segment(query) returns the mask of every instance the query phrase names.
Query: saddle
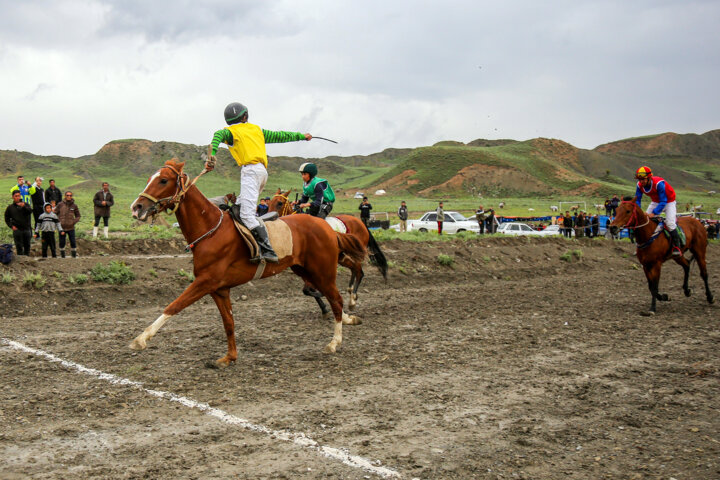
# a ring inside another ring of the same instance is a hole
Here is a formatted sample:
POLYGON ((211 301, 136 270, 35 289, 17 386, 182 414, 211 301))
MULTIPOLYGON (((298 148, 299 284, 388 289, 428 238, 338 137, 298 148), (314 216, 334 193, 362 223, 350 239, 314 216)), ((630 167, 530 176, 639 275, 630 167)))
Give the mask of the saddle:
MULTIPOLYGON (((639 249, 643 249, 647 247, 654 242, 655 239, 662 234, 663 232, 670 242, 672 250, 672 238, 670 232, 667 228, 666 222, 659 218, 655 217, 651 220, 658 224, 655 230, 649 239, 641 245, 637 245, 639 249)), ((680 247, 684 248, 686 244, 686 237, 684 232, 681 226, 678 223, 676 227, 681 244, 680 247)))
MULTIPOLYGON (((270 244, 280 259, 292 255, 293 249, 293 244, 292 233, 289 226, 284 221, 271 221, 265 222, 262 217, 274 215, 273 220, 277 217, 277 213, 273 212, 257 219, 266 228, 270 244)), ((249 248, 251 258, 262 258, 260 248, 250 230, 241 222, 231 215, 232 220, 242 239, 249 248)), ((254 280, 261 277, 265 267, 265 261, 261 259, 254 280)))

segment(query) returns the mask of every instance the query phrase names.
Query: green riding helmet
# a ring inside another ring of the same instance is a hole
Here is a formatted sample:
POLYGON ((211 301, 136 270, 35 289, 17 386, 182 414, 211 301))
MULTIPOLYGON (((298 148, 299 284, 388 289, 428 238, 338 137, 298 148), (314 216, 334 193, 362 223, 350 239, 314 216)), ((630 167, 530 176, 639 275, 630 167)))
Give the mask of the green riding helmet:
POLYGON ((318 171, 318 170, 317 166, 313 163, 309 163, 309 162, 301 165, 299 169, 300 174, 301 173, 307 173, 313 178, 317 175, 318 171))
POLYGON ((243 104, 236 102, 228 104, 224 111, 224 116, 227 124, 230 125, 239 122, 241 118, 244 114, 248 113, 248 109, 243 104))

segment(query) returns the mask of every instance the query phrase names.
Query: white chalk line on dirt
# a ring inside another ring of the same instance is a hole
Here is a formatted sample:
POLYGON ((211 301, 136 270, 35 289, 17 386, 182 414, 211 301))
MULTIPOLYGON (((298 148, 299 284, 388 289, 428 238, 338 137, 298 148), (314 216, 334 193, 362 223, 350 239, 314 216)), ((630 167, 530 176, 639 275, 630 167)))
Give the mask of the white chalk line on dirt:
POLYGON ((351 467, 361 469, 385 478, 401 478, 400 473, 389 468, 378 466, 378 462, 359 456, 350 454, 344 449, 321 445, 304 434, 285 431, 273 430, 262 425, 256 424, 211 406, 206 403, 196 401, 190 398, 159 390, 146 388, 141 382, 134 381, 87 367, 77 363, 63 359, 39 349, 32 348, 12 340, 0 337, 0 341, 11 349, 28 353, 62 365, 64 367, 108 382, 115 385, 131 386, 153 396, 181 404, 189 408, 198 410, 227 424, 238 426, 244 429, 268 435, 273 439, 291 442, 296 445, 310 449, 334 460, 338 460, 351 467))

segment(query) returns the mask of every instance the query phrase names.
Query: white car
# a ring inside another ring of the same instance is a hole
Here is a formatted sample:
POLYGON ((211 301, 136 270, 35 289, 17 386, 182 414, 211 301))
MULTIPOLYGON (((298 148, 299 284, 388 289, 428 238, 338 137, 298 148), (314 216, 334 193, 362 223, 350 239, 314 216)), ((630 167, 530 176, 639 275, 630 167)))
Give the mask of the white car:
MULTIPOLYGON (((452 234, 465 231, 471 231, 475 233, 479 233, 479 224, 473 219, 467 219, 458 212, 444 211, 443 229, 443 233, 452 234)), ((435 211, 426 213, 418 220, 413 220, 409 219, 407 222, 407 231, 418 231, 422 232, 437 231, 437 215, 435 211)))
POLYGON ((500 233, 508 235, 525 236, 546 236, 542 231, 538 231, 534 229, 528 225, 523 223, 513 222, 507 222, 502 224, 501 224, 497 230, 497 233, 500 233))
POLYGON ((562 235, 562 233, 560 230, 560 226, 558 225, 548 225, 545 229, 537 232, 539 234, 543 236, 547 236, 562 235))

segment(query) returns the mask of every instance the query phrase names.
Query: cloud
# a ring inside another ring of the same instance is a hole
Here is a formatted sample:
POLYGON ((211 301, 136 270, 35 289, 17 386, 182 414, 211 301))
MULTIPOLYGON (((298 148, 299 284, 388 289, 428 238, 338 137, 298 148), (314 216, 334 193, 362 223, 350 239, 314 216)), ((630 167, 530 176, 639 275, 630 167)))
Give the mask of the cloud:
POLYGON ((715 21, 720 15, 720 4, 711 1, 493 2, 463 0, 433 1, 388 1, 306 0, 268 2, 230 1, 49 0, 17 2, 0 0, 0 88, 3 92, 0 148, 17 148, 45 154, 81 155, 92 153, 108 141, 120 138, 142 138, 206 144, 214 130, 223 126, 222 112, 226 104, 238 100, 250 106, 251 120, 268 129, 306 131, 342 141, 338 146, 324 142, 269 147, 270 154, 344 155, 373 153, 388 147, 414 147, 448 139, 556 137, 586 148, 618 138, 664 131, 701 132, 715 128, 720 99, 716 87, 720 66, 713 56, 720 46, 715 21), (40 139, 35 133, 38 127, 46 132, 40 139))

